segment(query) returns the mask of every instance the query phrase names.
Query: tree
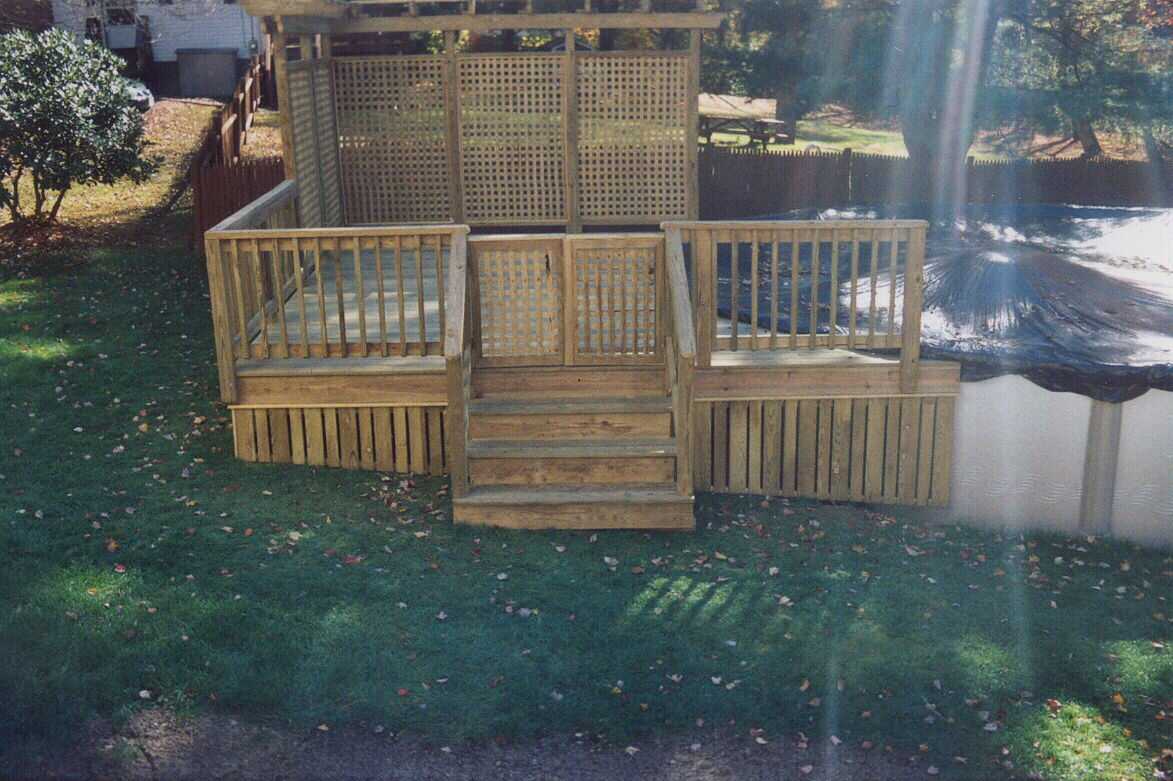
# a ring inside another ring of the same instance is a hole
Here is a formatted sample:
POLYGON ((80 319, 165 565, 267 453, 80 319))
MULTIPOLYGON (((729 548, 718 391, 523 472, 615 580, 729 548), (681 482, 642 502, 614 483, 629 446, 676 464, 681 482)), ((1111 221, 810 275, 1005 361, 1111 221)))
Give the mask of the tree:
POLYGON ((1011 95, 1010 110, 1033 129, 1048 132, 1066 129, 1072 142, 1079 143, 1085 157, 1095 157, 1103 152, 1095 126, 1144 135, 1173 119, 1173 108, 1170 104, 1170 79, 1173 74, 1173 59, 1167 34, 1173 21, 1173 2, 1166 0, 1009 0, 1004 24, 997 37, 993 87, 1011 95))
POLYGON ((7 208, 14 223, 50 223, 55 221, 66 193, 75 185, 108 184, 127 178, 140 183, 155 170, 155 163, 145 158, 144 122, 141 114, 128 102, 125 83, 119 73, 121 60, 93 42, 79 42, 69 34, 53 29, 34 36, 20 30, 0 36, 0 208, 7 208))

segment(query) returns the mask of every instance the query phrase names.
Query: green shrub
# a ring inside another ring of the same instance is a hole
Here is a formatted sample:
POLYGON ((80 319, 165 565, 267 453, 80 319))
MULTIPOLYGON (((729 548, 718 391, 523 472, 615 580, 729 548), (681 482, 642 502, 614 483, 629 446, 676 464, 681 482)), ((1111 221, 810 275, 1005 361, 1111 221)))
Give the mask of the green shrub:
POLYGON ((61 30, 49 30, 35 36, 21 30, 0 36, 0 208, 8 208, 14 223, 26 222, 47 223, 56 219, 63 197, 75 185, 111 183, 124 178, 143 182, 155 168, 154 163, 144 157, 144 124, 142 115, 128 102, 125 80, 119 75, 121 60, 92 41, 81 42, 61 30))

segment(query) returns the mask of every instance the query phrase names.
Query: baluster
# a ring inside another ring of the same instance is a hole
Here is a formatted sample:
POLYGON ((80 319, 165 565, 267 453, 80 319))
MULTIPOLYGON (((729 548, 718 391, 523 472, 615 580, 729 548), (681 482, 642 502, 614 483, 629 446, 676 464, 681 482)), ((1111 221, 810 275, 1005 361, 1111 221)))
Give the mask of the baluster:
POLYGON ((821 241, 819 231, 816 229, 811 232, 811 275, 810 334, 808 346, 811 350, 817 348, 817 335, 819 320, 819 302, 821 241))
POLYGON ((267 305, 264 299, 264 287, 261 269, 261 259, 258 241, 254 238, 251 243, 253 261, 251 265, 254 279, 255 295, 261 326, 261 338, 262 358, 270 359, 270 349, 268 331, 268 316, 267 305))
POLYGON ((314 238, 314 272, 320 333, 319 338, 323 357, 329 357, 329 341, 328 337, 326 305, 324 290, 322 250, 320 239, 314 238))
POLYGON ((739 293, 740 289, 739 260, 739 246, 737 233, 733 233, 730 242, 731 257, 730 262, 730 281, 729 285, 731 302, 731 334, 730 349, 734 351, 738 350, 739 316, 739 293))
POLYGON ((876 337, 877 301, 878 268, 879 264, 879 249, 878 232, 872 228, 870 232, 870 244, 869 267, 870 279, 869 324, 868 347, 875 347, 876 337))
POLYGON ((402 236, 396 234, 395 241, 396 281, 397 285, 396 291, 397 299, 398 321, 399 353, 401 357, 407 355, 406 336, 406 321, 405 292, 403 268, 403 245, 402 236))
POLYGON ((281 358, 290 358, 289 352, 288 333, 284 302, 284 277, 280 255, 281 251, 278 241, 274 240, 270 245, 270 264, 272 276, 273 300, 276 308, 281 346, 281 358))
POLYGON ((445 281, 443 255, 443 236, 437 235, 435 239, 435 260, 438 309, 439 331, 438 337, 442 350, 443 336, 446 332, 445 281))
POLYGON ((377 294, 380 352, 383 357, 388 357, 389 349, 386 324, 385 297, 385 282, 382 256, 386 241, 381 238, 375 238, 374 250, 375 271, 377 276, 377 294))
POLYGON ((356 305, 358 316, 358 328, 359 332, 358 343, 360 356, 367 357, 367 337, 365 303, 365 289, 363 269, 362 265, 363 239, 359 237, 352 238, 355 296, 356 305))
POLYGON ((839 292, 839 276, 840 254, 839 231, 832 229, 831 236, 830 281, 828 298, 829 314, 829 331, 827 339, 828 348, 834 348, 837 334, 837 315, 839 292))
POLYGON ((342 262, 342 241, 339 239, 332 242, 332 256, 335 280, 335 294, 339 323, 339 331, 342 357, 347 357, 348 349, 344 297, 344 276, 342 262))
POLYGON ((800 256, 802 233, 796 230, 792 236, 790 261, 791 281, 791 302, 789 315, 790 329, 790 349, 798 349, 798 324, 800 313, 800 256))
MULTIPOLYGON (((614 271, 618 279, 621 315, 620 352, 626 355, 628 348, 628 314, 627 310, 628 296, 628 280, 624 277, 629 277, 632 267, 641 266, 640 257, 637 253, 633 258, 628 259, 621 255, 615 261, 614 271)), ((633 301, 633 308, 638 306, 638 294, 633 301)), ((633 352, 639 354, 638 347, 633 352)), ((633 292, 638 288, 633 287, 633 292)))
POLYGON ((889 272, 890 278, 889 304, 888 331, 888 343, 884 346, 891 347, 894 339, 895 331, 896 297, 896 291, 898 272, 898 257, 899 235, 897 229, 893 228, 890 232, 889 272))
POLYGON ((424 282, 425 278, 424 273, 423 257, 426 244, 424 237, 420 236, 417 240, 416 265, 417 313, 419 324, 420 355, 427 355, 427 338, 425 297, 424 282))
POLYGON ((251 358, 251 340, 248 328, 248 316, 246 311, 247 289, 242 273, 238 239, 230 242, 223 242, 232 246, 231 259, 233 273, 232 277, 235 290, 235 304, 240 336, 239 349, 236 357, 243 358, 251 358))
POLYGON ((758 314, 759 305, 758 298, 759 281, 758 276, 759 248, 757 231, 751 231, 751 321, 749 332, 750 336, 750 351, 757 350, 758 314))
POLYGON ((302 357, 309 358, 308 328, 304 286, 302 257, 299 239, 293 238, 293 259, 294 265, 293 272, 296 283, 296 292, 298 300, 299 324, 299 332, 302 357))
POLYGON ((771 350, 776 349, 777 343, 777 327, 779 303, 779 278, 780 250, 781 244, 775 232, 771 245, 771 320, 769 346, 771 350))
POLYGON ((856 342, 857 320, 857 301, 859 265, 859 233, 853 230, 850 234, 851 238, 851 272, 849 315, 848 348, 854 350, 856 342))

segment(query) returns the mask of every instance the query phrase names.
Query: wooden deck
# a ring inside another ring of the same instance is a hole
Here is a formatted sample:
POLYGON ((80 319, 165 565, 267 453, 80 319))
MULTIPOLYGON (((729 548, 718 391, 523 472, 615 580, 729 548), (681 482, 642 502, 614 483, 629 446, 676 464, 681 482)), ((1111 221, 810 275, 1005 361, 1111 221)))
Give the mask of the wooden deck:
POLYGON ((947 502, 958 366, 919 359, 919 339, 871 316, 873 307, 902 308, 902 323, 918 329, 922 223, 687 223, 656 233, 469 237, 464 226, 292 229, 229 221, 207 235, 222 395, 232 408, 236 454, 246 460, 451 475, 455 521, 523 528, 692 528, 692 497, 697 490, 913 504, 947 502), (749 304, 724 280, 718 280, 717 256, 733 259, 722 275, 748 269, 749 304), (876 270, 859 259, 890 257, 882 272, 891 283, 876 301, 876 270))

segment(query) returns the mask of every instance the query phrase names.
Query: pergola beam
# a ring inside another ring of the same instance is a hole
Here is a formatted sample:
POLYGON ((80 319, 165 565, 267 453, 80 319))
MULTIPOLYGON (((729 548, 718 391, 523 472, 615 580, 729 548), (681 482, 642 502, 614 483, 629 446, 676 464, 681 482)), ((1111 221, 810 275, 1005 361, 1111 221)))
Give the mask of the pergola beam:
MULTIPOLYGON (((315 14, 290 16, 286 11, 282 16, 287 34, 305 34, 328 33, 339 35, 359 33, 454 31, 486 32, 493 30, 518 29, 715 29, 720 25, 724 14, 703 12, 623 13, 545 13, 523 14, 444 14, 413 16, 372 16, 340 17, 315 14)), ((253 0, 245 5, 253 14, 256 6, 274 6, 280 3, 253 0)), ((269 15, 275 11, 265 10, 269 15)))

